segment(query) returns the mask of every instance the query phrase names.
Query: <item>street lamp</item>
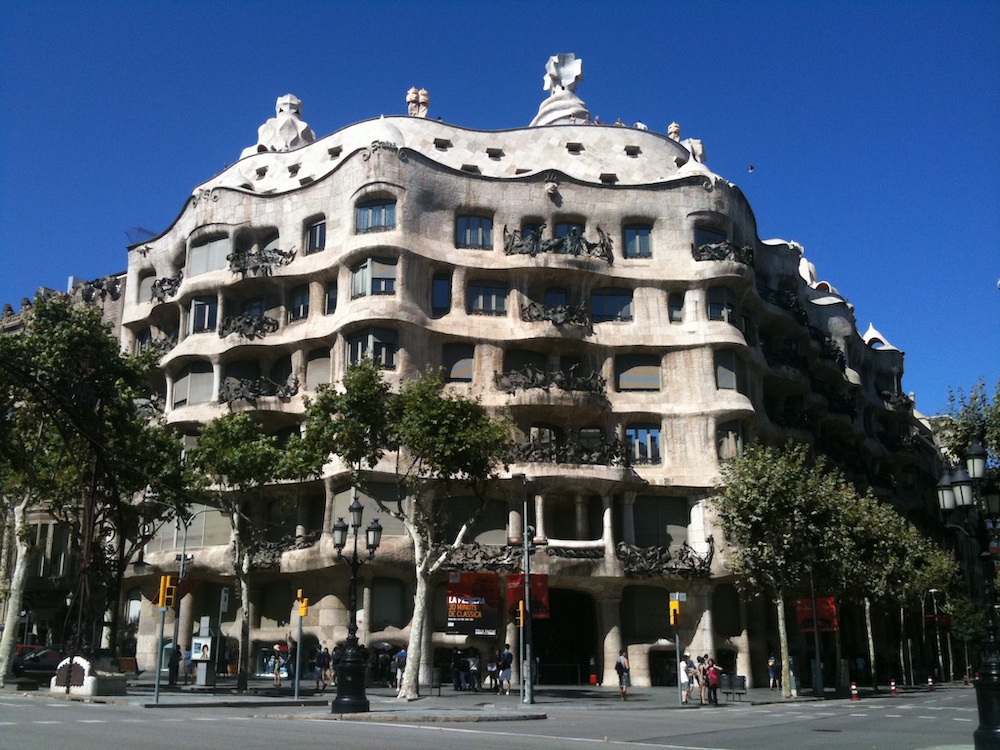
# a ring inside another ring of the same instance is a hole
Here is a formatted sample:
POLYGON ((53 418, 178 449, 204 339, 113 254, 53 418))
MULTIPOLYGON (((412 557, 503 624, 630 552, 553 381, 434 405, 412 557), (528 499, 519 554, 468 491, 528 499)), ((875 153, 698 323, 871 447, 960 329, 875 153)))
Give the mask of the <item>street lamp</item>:
POLYGON ((528 524, 528 514, 529 504, 528 485, 536 478, 522 474, 517 474, 512 477, 521 480, 523 492, 522 536, 523 572, 523 592, 524 602, 520 648, 521 662, 521 699, 523 704, 531 704, 535 703, 534 690, 532 628, 531 593, 530 582, 531 569, 530 560, 532 550, 531 542, 535 532, 534 528, 528 524))
POLYGON ((997 533, 997 519, 1000 514, 1000 493, 995 482, 987 476, 987 452, 978 438, 973 438, 966 456, 965 466, 956 468, 949 474, 945 473, 938 485, 939 505, 945 514, 957 508, 975 509, 978 523, 974 526, 975 538, 961 526, 948 524, 948 528, 958 529, 980 542, 987 610, 987 633, 983 643, 983 657, 975 685, 980 724, 974 733, 975 750, 1000 750, 1000 653, 997 642, 997 626, 995 610, 995 560, 992 553, 993 539, 997 533))
MULTIPOLYGON (((350 527, 353 535, 353 551, 347 561, 350 566, 349 601, 350 616, 345 651, 339 663, 337 679, 337 697, 332 701, 331 713, 360 713, 369 711, 369 702, 365 694, 365 665, 358 645, 357 632, 357 585, 358 573, 364 561, 358 554, 358 538, 364 509, 357 497, 356 487, 352 487, 353 498, 348 510, 351 517, 350 527)), ((365 542, 368 553, 367 560, 372 560, 381 540, 382 527, 376 518, 366 529, 365 542)), ((348 524, 340 517, 333 527, 334 546, 339 558, 343 559, 343 552, 348 540, 348 524)))
POLYGON ((945 678, 941 638, 940 621, 940 617, 938 608, 937 595, 942 593, 939 589, 933 588, 928 591, 932 598, 932 606, 935 625, 936 644, 939 678, 943 681, 945 678))

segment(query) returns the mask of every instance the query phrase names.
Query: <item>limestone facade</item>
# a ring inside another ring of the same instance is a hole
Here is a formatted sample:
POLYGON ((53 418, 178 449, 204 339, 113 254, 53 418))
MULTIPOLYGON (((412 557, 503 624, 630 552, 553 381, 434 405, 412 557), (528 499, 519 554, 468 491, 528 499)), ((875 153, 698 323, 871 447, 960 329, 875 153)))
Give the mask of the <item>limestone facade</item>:
MULTIPOLYGON (((725 568, 726 550, 707 498, 719 478, 720 461, 751 440, 807 440, 900 507, 921 508, 934 481, 925 472, 910 400, 900 391, 904 356, 876 333, 860 336, 850 303, 816 274, 797 243, 758 239, 753 211, 738 187, 708 170, 676 139, 642 128, 561 123, 499 131, 476 131, 414 115, 361 121, 299 147, 251 153, 192 192, 171 227, 129 250, 122 328, 123 347, 157 346, 161 350, 159 391, 168 421, 192 440, 199 426, 228 411, 250 411, 277 435, 298 430, 306 397, 322 383, 338 383, 350 361, 366 351, 382 361, 390 383, 441 367, 450 388, 512 414, 521 448, 475 536, 488 552, 465 568, 488 567, 520 542, 525 504, 537 547, 532 569, 549 575, 552 617, 534 630, 545 682, 605 679, 621 648, 628 647, 634 684, 670 684, 675 638, 666 613, 671 592, 687 594, 678 635, 682 650, 715 654, 727 668, 760 680, 774 636, 763 608, 740 599, 725 568)), ((250 608, 256 649, 293 634, 297 626, 296 589, 304 589, 312 604, 303 631, 330 648, 347 636, 348 571, 333 551, 330 529, 349 504, 347 472, 332 463, 322 481, 278 488, 256 511, 274 543, 272 559, 257 572, 250 608)), ((364 643, 405 641, 413 588, 407 539, 382 516, 386 532, 378 556, 365 567, 359 638, 364 643)), ((234 590, 226 520, 208 511, 187 530, 191 590, 181 604, 181 644, 186 647, 199 616, 218 613, 221 587, 234 590)), ((136 641, 140 664, 154 662, 158 614, 149 600, 160 572, 174 572, 182 533, 160 536, 145 553, 152 572, 131 578, 130 609, 142 612, 136 641)), ((444 578, 436 596, 427 662, 456 645, 517 645, 516 627, 502 622, 497 642, 449 635, 444 628, 444 578)), ((236 596, 223 618, 225 632, 237 635, 236 596)), ((365 498, 367 520, 379 515, 371 498, 365 498)), ((387 485, 392 466, 374 472, 387 485)))

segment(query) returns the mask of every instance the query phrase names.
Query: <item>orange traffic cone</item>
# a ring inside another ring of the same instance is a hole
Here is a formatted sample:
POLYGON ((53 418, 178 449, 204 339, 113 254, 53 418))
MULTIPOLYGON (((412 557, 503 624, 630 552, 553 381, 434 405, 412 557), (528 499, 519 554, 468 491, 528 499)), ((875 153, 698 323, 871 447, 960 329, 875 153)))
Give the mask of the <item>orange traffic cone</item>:
POLYGON ((928 691, 933 691, 934 689, 934 684, 933 677, 929 675, 927 679, 928 691))
POLYGON ((850 686, 851 694, 851 701, 860 701, 859 691, 856 683, 852 682, 850 686))
POLYGON ((890 695, 894 697, 899 695, 898 694, 896 686, 896 682, 893 677, 890 681, 890 695))

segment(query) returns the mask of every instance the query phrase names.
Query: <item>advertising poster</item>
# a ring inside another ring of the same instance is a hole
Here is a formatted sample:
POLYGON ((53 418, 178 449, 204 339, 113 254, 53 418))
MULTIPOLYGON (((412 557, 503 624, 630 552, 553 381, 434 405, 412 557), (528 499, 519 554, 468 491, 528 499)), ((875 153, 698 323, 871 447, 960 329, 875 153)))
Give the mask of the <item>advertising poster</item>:
MULTIPOLYGON (((816 618, 818 622, 820 632, 836 632, 838 628, 836 610, 833 597, 816 597, 816 618)), ((799 632, 813 632, 815 628, 813 622, 812 599, 797 599, 796 604, 796 610, 799 632)))
MULTIPOLYGON (((533 619, 550 619, 550 614, 548 588, 548 575, 531 573, 530 588, 531 599, 530 606, 533 619)), ((509 620, 515 620, 518 616, 519 603, 524 597, 524 575, 520 574, 508 574, 506 578, 508 614, 509 620)))
POLYGON ((500 604, 498 575, 490 573, 451 573, 448 580, 447 597, 447 633, 458 634, 495 637, 497 632, 500 604))
POLYGON ((212 657, 212 637, 194 637, 192 643, 192 650, 191 655, 192 661, 210 661, 212 657))

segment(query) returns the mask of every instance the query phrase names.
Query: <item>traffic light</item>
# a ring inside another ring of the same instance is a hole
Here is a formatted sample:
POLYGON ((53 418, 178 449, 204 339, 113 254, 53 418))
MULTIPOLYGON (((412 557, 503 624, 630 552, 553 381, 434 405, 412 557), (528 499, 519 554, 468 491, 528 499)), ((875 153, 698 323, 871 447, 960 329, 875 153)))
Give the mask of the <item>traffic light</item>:
POLYGON ((523 600, 519 600, 518 613, 518 626, 523 628, 525 624, 525 601, 523 600))
POLYGON ((670 626, 678 626, 680 623, 680 601, 669 601, 669 608, 670 626))
POLYGON ((299 598, 299 616, 304 617, 308 615, 309 598, 299 598))
POLYGON ((168 575, 161 576, 158 603, 158 607, 171 607, 175 604, 177 585, 177 579, 173 576, 168 575))

